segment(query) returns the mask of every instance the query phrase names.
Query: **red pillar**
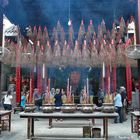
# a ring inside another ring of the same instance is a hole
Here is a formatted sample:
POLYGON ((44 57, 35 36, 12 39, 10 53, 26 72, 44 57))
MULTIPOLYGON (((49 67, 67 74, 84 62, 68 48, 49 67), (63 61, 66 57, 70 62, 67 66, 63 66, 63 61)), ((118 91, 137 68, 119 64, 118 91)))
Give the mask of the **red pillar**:
POLYGON ((112 69, 112 88, 114 94, 116 91, 116 65, 114 65, 112 69))
POLYGON ((2 42, 3 34, 3 11, 1 7, 0 8, 0 46, 2 46, 2 42))
POLYGON ((30 92, 29 99, 29 103, 32 103, 33 96, 34 82, 34 70, 32 66, 30 69, 30 90, 29 94, 30 92))
MULTIPOLYGON (((137 37, 138 35, 137 40, 137 44, 139 44, 140 42, 140 0, 136 1, 138 2, 138 26, 137 26, 138 28, 137 37)), ((139 95, 140 93, 140 59, 138 59, 138 74, 139 88, 139 95)), ((139 96, 139 109, 140 107, 140 94, 139 96)))
POLYGON ((21 77, 20 66, 17 66, 16 69, 16 103, 19 103, 20 101, 20 95, 21 97, 20 92, 20 84, 21 86, 20 81, 21 77))
POLYGON ((138 35, 137 40, 137 44, 139 44, 140 42, 140 0, 136 0, 138 1, 138 32, 137 37, 138 35))
POLYGON ((105 84, 105 90, 108 95, 110 92, 110 65, 107 65, 106 67, 106 71, 105 84))
POLYGON ((20 49, 21 45, 20 47, 17 43, 17 45, 15 45, 16 49, 16 103, 20 103, 21 95, 20 91, 21 93, 21 69, 20 65, 21 55, 21 50, 20 49))
MULTIPOLYGON (((3 32, 3 11, 1 5, 0 8, 0 46, 2 46, 2 42, 3 32)), ((0 93, 1 91, 1 82, 2 82, 1 78, 2 64, 0 61, 0 93)))
POLYGON ((41 69, 42 71, 41 66, 38 66, 37 69, 37 87, 39 91, 40 95, 42 92, 42 73, 41 69))
POLYGON ((132 101, 132 79, 131 81, 132 77, 131 74, 132 76, 131 72, 131 68, 129 64, 126 64, 126 89, 128 101, 132 101))

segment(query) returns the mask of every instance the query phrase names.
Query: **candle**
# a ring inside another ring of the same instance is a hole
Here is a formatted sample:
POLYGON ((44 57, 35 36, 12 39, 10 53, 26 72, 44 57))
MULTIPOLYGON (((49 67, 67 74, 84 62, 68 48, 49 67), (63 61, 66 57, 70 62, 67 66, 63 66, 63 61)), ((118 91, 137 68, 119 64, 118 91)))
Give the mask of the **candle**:
POLYGON ((69 77, 67 80, 67 99, 69 96, 69 77))
POLYGON ((107 73, 108 71, 107 76, 107 92, 109 95, 110 91, 110 65, 108 65, 107 68, 107 73))
POLYGON ((87 95, 86 90, 86 86, 84 86, 84 98, 83 99, 85 104, 87 101, 87 95))
POLYGON ((70 86, 69 91, 68 102, 71 103, 71 92, 72 86, 70 86))
POLYGON ((48 80, 48 92, 47 90, 48 98, 48 104, 50 101, 50 77, 48 80))
POLYGON ((30 77, 30 83, 29 96, 29 101, 31 104, 32 100, 32 90, 33 86, 32 83, 32 79, 30 77))
POLYGON ((102 73, 103 78, 105 78, 105 63, 103 61, 102 73))
POLYGON ((89 81, 87 77, 87 96, 89 96, 89 81))
POLYGON ((46 93, 45 98, 45 102, 48 103, 49 103, 49 97, 48 86, 46 87, 46 91, 45 95, 46 93))
POLYGON ((50 93, 50 77, 48 80, 48 90, 50 93))
POLYGON ((70 90, 69 95, 71 98, 71 94, 72 86, 70 86, 70 90))
POLYGON ((2 38, 2 55, 4 55, 4 49, 5 45, 4 47, 5 43, 5 25, 3 25, 3 29, 2 38))
POLYGON ((44 80, 45 76, 45 63, 43 63, 42 73, 42 77, 44 80))

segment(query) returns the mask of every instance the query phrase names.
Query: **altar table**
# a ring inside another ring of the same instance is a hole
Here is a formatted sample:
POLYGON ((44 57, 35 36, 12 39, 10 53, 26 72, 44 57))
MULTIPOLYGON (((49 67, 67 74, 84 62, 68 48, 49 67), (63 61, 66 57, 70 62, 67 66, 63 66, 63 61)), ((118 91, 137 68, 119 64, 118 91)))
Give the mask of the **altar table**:
POLYGON ((103 137, 107 139, 108 137, 108 119, 116 118, 115 117, 119 115, 116 113, 104 113, 100 112, 88 113, 74 112, 76 113, 64 113, 60 112, 48 113, 37 112, 33 113, 29 113, 21 112, 20 114, 19 112, 20 118, 27 118, 27 137, 28 139, 32 139, 33 136, 34 138, 34 120, 35 118, 39 118, 56 119, 62 118, 73 119, 87 119, 85 120, 90 119, 103 119, 103 137))

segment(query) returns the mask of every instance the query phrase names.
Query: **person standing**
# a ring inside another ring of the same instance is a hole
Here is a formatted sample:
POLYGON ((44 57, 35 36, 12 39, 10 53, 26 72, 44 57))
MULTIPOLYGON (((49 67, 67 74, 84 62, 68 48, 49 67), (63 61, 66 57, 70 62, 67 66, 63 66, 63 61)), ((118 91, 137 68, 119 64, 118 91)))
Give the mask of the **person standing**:
POLYGON ((3 105, 5 110, 12 110, 12 100, 13 98, 11 94, 11 91, 7 91, 7 95, 4 96, 3 101, 4 99, 4 104, 3 105))
MULTIPOLYGON (((63 103, 62 100, 62 92, 61 94, 60 89, 56 89, 56 93, 54 97, 55 101, 55 106, 59 108, 60 107, 61 107, 63 103)), ((63 121, 63 119, 60 119, 60 121, 63 121)), ((58 121, 58 119, 55 120, 58 121)))
POLYGON ((102 89, 100 88, 99 87, 98 96, 98 106, 101 107, 104 101, 104 93, 102 89))
POLYGON ((122 100, 122 120, 125 121, 127 120, 126 116, 127 102, 127 96, 126 92, 125 87, 121 86, 123 87, 120 87, 120 92, 122 100))
POLYGON ((56 89, 56 93, 54 97, 55 101, 55 106, 58 107, 62 106, 62 92, 61 94, 60 89, 56 89))
POLYGON ((23 91, 21 98, 21 103, 20 105, 24 110, 26 101, 25 93, 23 91))
POLYGON ((35 105, 36 107, 37 105, 37 110, 41 109, 40 108, 41 105, 42 107, 42 100, 41 96, 38 91, 38 89, 34 89, 33 97, 35 105))
POLYGON ((104 92, 102 88, 99 88, 98 94, 98 98, 101 99, 102 103, 104 102, 104 92))
MULTIPOLYGON (((122 98, 120 94, 121 93, 116 93, 116 96, 114 98, 114 103, 116 111, 119 115, 119 122, 122 123, 123 122, 122 117, 122 98)), ((118 117, 117 116, 114 120, 114 123, 118 123, 117 122, 118 117)))

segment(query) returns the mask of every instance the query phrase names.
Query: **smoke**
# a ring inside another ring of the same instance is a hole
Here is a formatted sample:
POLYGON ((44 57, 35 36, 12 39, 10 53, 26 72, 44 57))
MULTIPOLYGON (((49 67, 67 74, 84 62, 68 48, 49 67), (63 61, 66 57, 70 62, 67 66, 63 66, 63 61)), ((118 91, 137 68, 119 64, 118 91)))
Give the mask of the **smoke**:
POLYGON ((9 4, 9 1, 7 0, 0 0, 0 4, 3 8, 9 4))
MULTIPOLYGON (((70 7, 69 6, 69 0, 26 0, 22 1, 18 0, 9 0, 9 3, 6 7, 5 10, 6 16, 14 22, 14 23, 19 25, 23 27, 24 26, 31 25, 31 26, 35 25, 40 26, 38 25, 44 26, 46 25, 49 32, 52 32, 53 27, 56 25, 58 20, 60 20, 60 22, 64 28, 66 34, 67 30, 68 32, 69 9, 70 8, 70 17, 72 21, 74 29, 74 32, 76 33, 78 32, 81 20, 84 20, 84 23, 87 30, 87 28, 90 20, 92 18, 95 29, 97 29, 98 24, 104 19, 108 28, 112 28, 112 23, 114 19, 118 19, 122 16, 126 18, 132 15, 136 16, 136 0, 128 0, 130 1, 124 0, 74 0, 70 0, 70 7), (18 8, 18 13, 17 11, 18 8)), ((0 2, 5 2, 5 4, 8 0, 0 0, 0 2)))

